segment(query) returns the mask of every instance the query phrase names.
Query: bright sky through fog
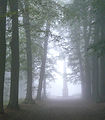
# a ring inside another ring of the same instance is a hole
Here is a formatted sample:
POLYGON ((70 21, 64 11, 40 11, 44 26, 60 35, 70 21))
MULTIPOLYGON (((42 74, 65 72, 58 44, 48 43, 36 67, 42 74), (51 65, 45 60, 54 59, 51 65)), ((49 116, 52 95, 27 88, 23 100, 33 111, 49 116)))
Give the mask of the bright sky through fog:
POLYGON ((73 3, 74 0, 54 0, 60 3, 68 4, 69 3, 73 3))
MULTIPOLYGON (((56 70, 59 72, 55 74, 56 78, 56 79, 55 81, 50 83, 50 87, 51 86, 48 91, 49 95, 52 96, 62 96, 63 82, 63 70, 64 72, 63 66, 63 62, 65 61, 61 60, 58 59, 56 63, 55 61, 56 70)), ((68 90, 70 97, 71 95, 80 94, 81 92, 81 87, 82 86, 78 85, 71 84, 69 81, 68 84, 69 92, 68 90)), ((60 51, 58 47, 58 49, 56 48, 55 50, 55 45, 52 43, 50 43, 49 47, 50 49, 48 51, 48 57, 56 57, 60 55, 59 53, 60 51)), ((61 5, 68 4, 68 3, 72 3, 74 1, 72 0, 54 0, 57 2, 61 3, 61 5)), ((60 35, 61 37, 65 37, 64 36, 64 34, 62 34, 63 36, 61 36, 60 32, 61 34, 59 27, 57 28, 59 29, 52 29, 52 33, 55 35, 60 35)), ((68 67, 66 71, 70 73, 71 71, 70 67, 69 69, 68 67)), ((66 32, 65 34, 67 34, 66 32)))
MULTIPOLYGON (((48 91, 49 96, 62 96, 63 82, 63 76, 62 78, 63 70, 63 62, 65 61, 61 60, 57 60, 56 64, 55 62, 56 66, 56 70, 59 72, 55 74, 56 78, 56 80, 55 81, 50 83, 50 87, 51 86, 48 91)), ((68 82, 69 93, 69 97, 70 96, 77 94, 80 94, 81 92, 81 86, 79 85, 74 85, 69 83, 71 82, 68 82)), ((53 57, 59 56, 59 52, 53 49, 50 49, 48 55, 48 57, 54 56, 53 57)), ((68 67, 67 72, 71 72, 71 71, 68 67)))

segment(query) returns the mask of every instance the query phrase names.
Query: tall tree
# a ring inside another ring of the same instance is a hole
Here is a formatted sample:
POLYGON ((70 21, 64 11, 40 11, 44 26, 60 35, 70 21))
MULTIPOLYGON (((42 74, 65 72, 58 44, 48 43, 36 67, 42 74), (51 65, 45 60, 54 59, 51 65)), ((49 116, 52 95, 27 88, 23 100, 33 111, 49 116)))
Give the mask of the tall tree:
POLYGON ((45 77, 45 68, 46 64, 47 52, 48 43, 49 35, 50 25, 48 21, 47 21, 45 34, 44 45, 44 52, 42 57, 42 61, 40 73, 40 77, 38 87, 37 96, 37 100, 41 101, 39 100, 41 100, 41 95, 42 89, 43 81, 45 77))
POLYGON ((18 0, 9 0, 10 7, 12 18, 12 39, 10 44, 11 46, 11 55, 12 53, 11 58, 11 82, 10 95, 10 99, 9 103, 8 108, 17 109, 19 108, 18 103, 18 92, 19 76, 19 37, 18 22, 18 0))
POLYGON ((26 97, 26 101, 27 103, 31 103, 32 101, 32 55, 31 40, 31 33, 30 28, 29 13, 29 4, 28 0, 25 0, 24 3, 25 7, 24 9, 21 2, 21 4, 23 12, 23 21, 26 37, 26 45, 27 59, 27 88, 26 97))
POLYGON ((0 113, 3 113, 4 112, 3 107, 3 97, 4 83, 5 69, 6 54, 6 41, 5 37, 6 29, 6 14, 7 0, 0 0, 0 52, 1 50, 0 55, 0 113))
MULTIPOLYGON (((103 5, 103 1, 100 1, 100 2, 97 0, 96 0, 97 6, 95 7, 99 7, 95 10, 97 11, 98 18, 97 16, 97 21, 98 23, 96 25, 98 24, 99 25, 98 28, 100 27, 99 36, 99 40, 97 40, 103 43, 105 42, 105 23, 104 25, 105 20, 105 16, 103 11, 105 11, 105 2, 103 5)), ((104 53, 102 57, 101 55, 99 58, 99 82, 100 80, 99 85, 100 85, 99 89, 100 97, 101 101, 104 101, 105 103, 105 85, 104 87, 105 83, 105 61, 104 63, 105 59, 105 54, 103 50, 102 52, 104 53)))
POLYGON ((67 66, 66 63, 67 65, 66 58, 64 55, 64 59, 63 68, 64 66, 63 70, 64 68, 63 75, 63 97, 68 97, 68 91, 67 78, 67 74, 66 70, 67 66))

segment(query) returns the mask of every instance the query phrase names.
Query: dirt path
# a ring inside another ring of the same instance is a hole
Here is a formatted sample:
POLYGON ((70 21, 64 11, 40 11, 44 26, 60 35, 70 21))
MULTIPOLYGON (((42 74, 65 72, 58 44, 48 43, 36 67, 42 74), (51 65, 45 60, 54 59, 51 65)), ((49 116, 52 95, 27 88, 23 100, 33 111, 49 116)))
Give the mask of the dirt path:
POLYGON ((104 115, 105 109, 105 104, 100 104, 90 103, 79 100, 50 100, 43 104, 31 105, 21 105, 21 110, 19 111, 6 111, 6 114, 4 116, 0 116, 0 120, 105 120, 105 113, 104 115))

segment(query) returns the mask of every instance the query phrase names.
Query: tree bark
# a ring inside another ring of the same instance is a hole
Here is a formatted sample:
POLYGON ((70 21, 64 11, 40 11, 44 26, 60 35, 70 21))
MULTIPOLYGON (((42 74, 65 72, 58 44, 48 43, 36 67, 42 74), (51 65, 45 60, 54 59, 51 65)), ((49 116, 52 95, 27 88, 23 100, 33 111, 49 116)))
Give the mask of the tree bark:
POLYGON ((47 97, 46 92, 46 77, 44 77, 43 84, 43 98, 45 101, 47 97))
POLYGON ((5 37, 6 29, 6 14, 7 0, 0 0, 0 113, 3 113, 4 112, 3 105, 3 97, 4 83, 5 69, 6 55, 6 41, 5 37))
POLYGON ((83 65, 82 58, 80 50, 80 44, 77 40, 76 42, 76 47, 77 49, 76 50, 79 61, 80 74, 81 84, 82 94, 82 98, 85 98, 86 89, 84 88, 86 88, 86 84, 84 80, 85 80, 84 74, 83 65))
POLYGON ((27 59, 27 86, 26 101, 27 103, 31 103, 32 101, 32 55, 31 40, 31 34, 29 33, 31 33, 30 29, 29 14, 29 5, 28 1, 24 1, 25 7, 25 9, 23 13, 23 21, 26 37, 26 45, 27 59))
MULTIPOLYGON (((100 57, 100 67, 99 65, 100 69, 99 73, 100 77, 100 99, 103 103, 103 100, 105 103, 105 53, 104 55, 100 57)), ((105 40, 105 24, 104 26, 105 18, 103 14, 102 16, 102 20, 101 21, 103 22, 100 23, 101 29, 101 35, 100 40, 104 42, 105 40)))
MULTIPOLYGON (((84 26, 83 24, 84 28, 84 33, 85 47, 85 84, 86 82, 85 91, 86 91, 85 95, 86 99, 91 99, 91 84, 90 71, 90 63, 89 65, 90 60, 88 54, 87 48, 89 47, 89 40, 90 40, 88 36, 90 36, 90 34, 89 34, 91 30, 92 29, 88 29, 90 30, 88 34, 87 27, 88 25, 86 19, 84 22, 84 26)), ((91 27, 90 25, 89 28, 91 27)))
POLYGON ((49 34, 50 26, 48 22, 47 21, 46 30, 45 36, 44 47, 44 53, 42 57, 42 61, 40 73, 40 77, 38 86, 37 97, 36 99, 39 101, 41 100, 41 98, 42 86, 45 75, 45 67, 46 63, 47 53, 48 42, 49 34))
POLYGON ((28 1, 24 1, 25 8, 24 9, 23 4, 20 0, 19 3, 19 5, 23 15, 23 25, 25 30, 26 40, 26 46, 27 60, 27 87, 26 96, 25 103, 32 103, 33 102, 32 97, 32 55, 31 40, 31 34, 30 27, 30 23, 29 18, 30 20, 29 15, 29 2, 28 1))
MULTIPOLYGON (((99 97, 99 64, 98 57, 95 55, 93 55, 92 58, 92 97, 94 101, 97 101, 99 97)), ((99 30, 97 24, 95 26, 95 30, 94 43, 96 43, 99 38, 99 30)))
POLYGON ((18 0, 9 0, 11 13, 12 13, 12 38, 10 46, 11 44, 11 59, 12 57, 11 64, 11 81, 10 96, 10 100, 8 106, 8 108, 13 109, 17 109, 19 108, 18 103, 18 88, 19 84, 18 86, 19 82, 19 37, 18 22, 18 0))

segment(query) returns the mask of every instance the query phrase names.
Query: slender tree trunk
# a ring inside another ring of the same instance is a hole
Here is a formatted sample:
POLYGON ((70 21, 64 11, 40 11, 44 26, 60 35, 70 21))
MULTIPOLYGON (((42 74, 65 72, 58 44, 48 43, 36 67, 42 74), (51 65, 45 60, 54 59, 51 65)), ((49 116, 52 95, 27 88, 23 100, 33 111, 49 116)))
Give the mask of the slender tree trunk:
POLYGON ((12 14, 12 33, 11 48, 11 52, 12 54, 11 59, 12 57, 11 64, 11 82, 10 95, 10 99, 9 103, 8 108, 13 109, 17 109, 19 108, 18 103, 18 92, 19 76, 19 38, 18 23, 18 0, 9 0, 11 12, 12 14))
POLYGON ((43 81, 43 98, 45 101, 47 96, 46 93, 46 76, 43 81))
MULTIPOLYGON (((90 60, 88 54, 87 48, 89 47, 89 40, 90 40, 88 36, 90 36, 90 35, 87 30, 87 22, 85 19, 84 23, 83 27, 84 25, 84 33, 85 47, 85 78, 86 86, 85 90, 86 88, 85 92, 86 91, 85 95, 86 99, 91 99, 91 84, 90 71, 90 62, 89 64, 90 60)), ((88 27, 90 28, 90 26, 88 27)), ((90 29, 90 30, 91 30, 92 29, 90 29)), ((89 32, 90 32, 90 31, 89 30, 89 32)))
POLYGON ((47 53, 48 42, 49 34, 50 26, 48 22, 47 21, 46 30, 45 36, 44 47, 44 53, 42 57, 42 62, 41 66, 40 77, 38 87, 37 96, 37 100, 39 100, 40 102, 41 98, 42 86, 45 75, 45 67, 46 63, 47 53))
POLYGON ((98 71, 99 73, 98 66, 98 58, 95 56, 93 56, 92 59, 92 67, 93 65, 92 70, 92 96, 93 100, 97 101, 99 96, 99 85, 97 84, 99 84, 98 80, 99 82, 98 78, 99 80, 99 75, 98 71))
POLYGON ((63 79, 63 97, 68 97, 68 92, 67 79, 66 66, 66 58, 64 58, 64 65, 62 66, 64 66, 63 79))
POLYGON ((30 27, 30 23, 29 18, 30 20, 29 15, 29 4, 27 0, 25 1, 24 2, 25 7, 24 9, 23 4, 20 0, 19 3, 19 5, 23 15, 23 23, 25 31, 26 37, 26 45, 27 59, 27 87, 26 96, 25 103, 32 103, 33 102, 32 97, 32 55, 31 40, 31 34, 30 27))
POLYGON ((85 98, 85 94, 86 90, 85 92, 86 88, 85 90, 86 86, 86 84, 84 80, 85 80, 84 75, 83 65, 82 58, 80 50, 80 46, 79 42, 76 42, 76 46, 77 50, 76 48, 78 59, 79 59, 79 63, 80 73, 81 84, 82 92, 82 98, 85 98))
MULTIPOLYGON (((99 65, 100 69, 99 73, 100 77, 100 98, 102 102, 105 102, 105 53, 104 55, 100 57, 100 67, 99 65)), ((101 29, 101 35, 100 40, 104 42, 105 40, 105 27, 104 23, 105 21, 105 17, 103 17, 104 15, 102 17, 102 22, 100 23, 101 29)))
POLYGON ((87 55, 87 49, 89 46, 90 37, 91 29, 91 24, 90 23, 91 19, 89 19, 89 15, 88 17, 89 13, 88 8, 90 4, 90 1, 88 5, 87 5, 86 1, 83 1, 83 10, 84 16, 82 16, 83 22, 83 36, 85 44, 84 45, 84 54, 85 52, 84 61, 84 74, 85 72, 84 76, 85 74, 84 79, 85 83, 84 81, 85 85, 85 93, 84 94, 86 99, 90 99, 91 97, 91 85, 90 70, 90 62, 89 64, 90 60, 88 55, 87 57, 88 53, 87 55), (88 28, 89 26, 89 30, 88 28))
POLYGON ((82 58, 83 60, 82 55, 80 48, 80 44, 81 40, 80 35, 79 29, 80 31, 80 23, 78 20, 78 27, 76 29, 77 33, 76 31, 78 39, 76 38, 77 39, 75 44, 76 46, 76 53, 78 57, 79 61, 80 77, 81 81, 82 98, 84 99, 86 94, 86 86, 85 77, 85 73, 83 64, 84 60, 83 62, 82 58))
POLYGON ((25 5, 25 9, 23 13, 23 21, 26 37, 26 44, 27 58, 27 86, 26 101, 27 103, 31 103, 32 101, 32 55, 31 40, 30 28, 29 15, 29 5, 28 1, 24 1, 25 5))
MULTIPOLYGON (((92 96, 93 100, 97 101, 99 96, 99 66, 98 57, 95 55, 93 55, 92 58, 92 96)), ((95 30, 94 43, 96 43, 99 38, 99 30, 97 25, 95 25, 95 30)))
POLYGON ((4 112, 3 107, 3 97, 4 83, 5 70, 5 66, 6 52, 6 41, 5 37, 6 29, 6 14, 7 0, 0 0, 0 113, 3 113, 4 112))

